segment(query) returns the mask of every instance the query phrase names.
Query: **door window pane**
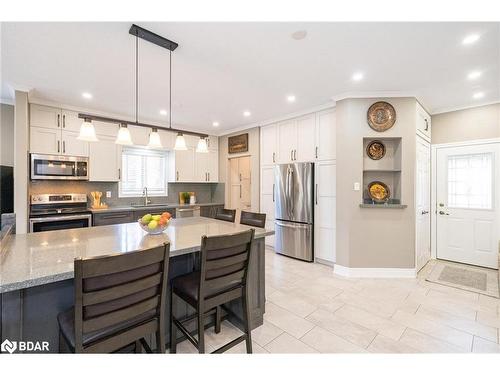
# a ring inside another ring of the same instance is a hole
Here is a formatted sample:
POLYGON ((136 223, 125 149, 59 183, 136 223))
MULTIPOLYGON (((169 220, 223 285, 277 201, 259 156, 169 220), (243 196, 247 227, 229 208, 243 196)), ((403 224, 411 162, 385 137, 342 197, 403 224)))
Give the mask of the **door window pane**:
POLYGON ((492 209, 493 173, 493 153, 485 153, 483 154, 455 155, 448 157, 448 207, 453 208, 492 209))

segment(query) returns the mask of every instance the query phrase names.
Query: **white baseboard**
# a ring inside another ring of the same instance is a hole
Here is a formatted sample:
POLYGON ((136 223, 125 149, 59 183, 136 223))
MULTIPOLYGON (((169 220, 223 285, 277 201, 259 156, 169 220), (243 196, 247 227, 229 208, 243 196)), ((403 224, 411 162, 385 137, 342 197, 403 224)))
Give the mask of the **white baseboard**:
POLYGON ((416 278, 416 273, 414 268, 351 268, 335 264, 334 269, 334 273, 340 276, 356 278, 416 278))

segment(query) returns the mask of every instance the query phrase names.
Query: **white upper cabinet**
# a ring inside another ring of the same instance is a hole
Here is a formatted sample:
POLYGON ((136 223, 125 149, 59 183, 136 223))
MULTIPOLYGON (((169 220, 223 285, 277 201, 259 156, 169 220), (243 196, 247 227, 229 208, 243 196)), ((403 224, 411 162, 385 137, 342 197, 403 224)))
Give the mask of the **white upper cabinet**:
POLYGON ((316 147, 315 152, 316 160, 329 160, 336 159, 336 123, 335 110, 333 109, 328 110, 317 113, 316 134, 316 147))
POLYGON ((184 151, 174 151, 171 155, 172 159, 170 171, 171 175, 170 182, 193 182, 197 180, 197 177, 195 173, 195 153, 194 148, 190 147, 184 151))
POLYGON ((218 138, 217 136, 209 136, 207 140, 207 145, 209 149, 213 150, 217 150, 219 149, 218 138))
POLYGON ((316 118, 315 114, 311 114, 297 119, 296 125, 297 131, 296 140, 296 150, 294 154, 294 161, 299 161, 303 162, 308 161, 314 161, 316 157, 315 151, 316 149, 315 145, 316 145, 315 139, 316 137, 316 118))
POLYGON ((199 181, 208 182, 209 155, 208 153, 199 153, 195 152, 195 181, 199 181))
POLYGON ((64 131, 63 129, 61 140, 61 154, 69 156, 82 156, 87 157, 89 154, 89 147, 88 142, 78 140, 79 132, 64 131))
POLYGON ((61 152, 61 131, 57 129, 30 126, 30 153, 51 154, 57 154, 61 152))
POLYGON ((430 142, 431 136, 431 117, 417 101, 416 112, 416 125, 417 129, 416 130, 419 135, 423 137, 430 142))
POLYGON ((78 112, 63 110, 62 111, 62 115, 61 128, 68 131, 79 132, 83 119, 78 118, 78 112))
POLYGON ((209 150, 208 156, 209 154, 208 175, 208 181, 211 182, 218 182, 219 180, 219 162, 218 151, 216 150, 209 150))
POLYGON ((98 142, 91 142, 89 145, 89 181, 93 181, 112 182, 119 181, 120 174, 119 171, 121 163, 120 150, 120 146, 115 144, 115 137, 107 136, 100 136, 98 142))
POLYGON ((296 160, 297 138, 297 124, 295 120, 283 121, 285 122, 278 123, 277 127, 278 131, 278 163, 288 163, 292 162, 296 160))
POLYGON ((260 131, 261 145, 261 165, 274 165, 277 161, 277 128, 276 124, 273 124, 261 127, 260 131))
POLYGON ((117 122, 116 124, 104 122, 96 121, 92 121, 96 134, 97 138, 100 139, 100 135, 102 135, 110 137, 114 137, 115 141, 117 136, 119 128, 119 124, 117 122))
POLYGON ((42 127, 52 129, 61 129, 62 119, 62 114, 61 109, 57 108, 31 104, 30 107, 30 126, 42 127))

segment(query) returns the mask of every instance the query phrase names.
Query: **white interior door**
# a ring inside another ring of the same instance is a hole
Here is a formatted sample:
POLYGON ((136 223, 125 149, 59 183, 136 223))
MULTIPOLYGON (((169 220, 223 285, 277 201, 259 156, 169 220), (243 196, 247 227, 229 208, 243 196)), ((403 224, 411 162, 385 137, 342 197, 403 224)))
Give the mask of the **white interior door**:
POLYGON ((430 214, 430 193, 431 189, 430 170, 430 144, 417 136, 416 153, 416 265, 417 273, 428 262, 431 256, 431 238, 430 233, 431 229, 430 214))
POLYGON ((250 159, 249 155, 244 157, 232 158, 229 160, 230 192, 230 206, 229 208, 237 210, 236 215, 236 221, 239 222, 241 210, 251 210, 251 170, 250 159))
POLYGON ((497 269, 498 265, 498 243, 500 235, 499 204, 499 144, 482 144, 441 148, 437 149, 436 187, 437 191, 437 225, 436 230, 437 258, 497 269))

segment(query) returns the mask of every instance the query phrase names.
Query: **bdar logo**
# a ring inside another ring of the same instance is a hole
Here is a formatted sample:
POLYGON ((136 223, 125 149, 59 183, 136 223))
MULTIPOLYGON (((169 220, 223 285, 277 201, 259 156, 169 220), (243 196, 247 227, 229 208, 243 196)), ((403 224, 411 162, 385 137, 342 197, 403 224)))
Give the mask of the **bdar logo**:
POLYGON ((16 342, 12 342, 7 339, 1 344, 1 351, 4 352, 8 352, 11 354, 16 351, 17 347, 17 343, 16 342))

